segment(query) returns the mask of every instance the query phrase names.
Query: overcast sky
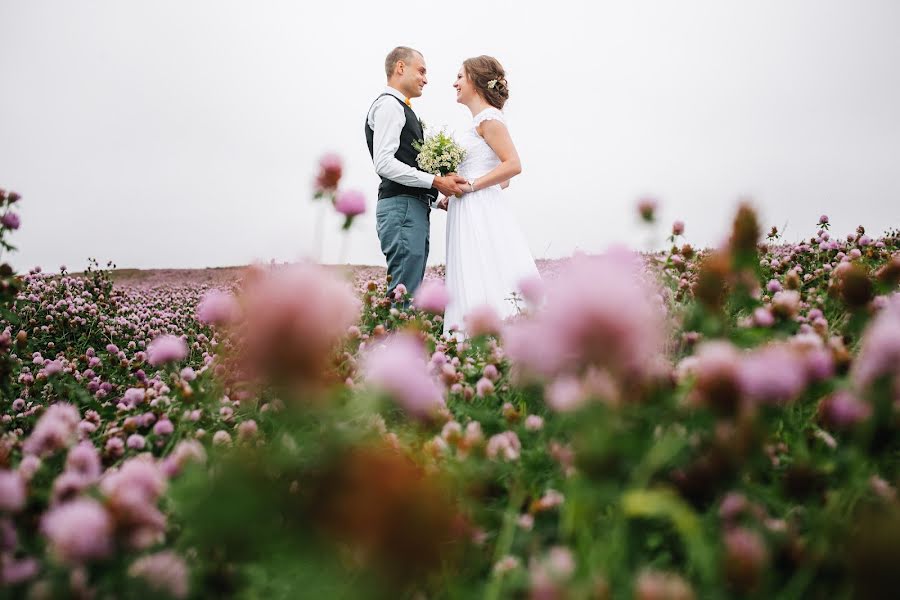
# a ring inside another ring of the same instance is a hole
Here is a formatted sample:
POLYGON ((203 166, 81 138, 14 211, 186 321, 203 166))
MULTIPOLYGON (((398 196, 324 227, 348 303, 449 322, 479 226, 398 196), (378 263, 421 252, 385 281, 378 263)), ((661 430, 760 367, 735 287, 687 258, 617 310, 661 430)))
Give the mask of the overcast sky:
MULTIPOLYGON (((839 234, 863 223, 875 234, 900 223, 900 3, 895 0, 769 0, 589 1, 329 2, 188 0, 0 0, 0 187, 20 191, 22 227, 11 239, 21 248, 12 261, 17 268, 81 269, 90 255, 128 268, 234 266, 257 260, 294 260, 313 254, 317 207, 309 200, 316 159, 327 150, 346 158, 345 184, 367 192, 370 211, 354 225, 344 253, 347 262, 384 265, 373 223, 377 182, 362 134, 365 112, 384 84, 383 58, 394 45, 410 45, 424 52, 430 81, 414 108, 425 123, 459 129, 470 123, 468 109, 456 103, 452 82, 463 58, 494 54, 506 67, 512 96, 505 112, 525 169, 508 190, 515 199, 519 220, 536 258, 602 250, 614 242, 641 248, 647 238, 635 221, 634 200, 647 193, 661 199, 663 223, 684 219, 689 240, 703 246, 720 241, 739 197, 753 197, 766 225, 787 225, 787 238, 809 236, 820 213, 829 213, 839 234)), ((432 212, 431 263, 444 262, 445 212, 432 212)), ((326 220, 325 262, 342 258, 337 218, 326 220)))

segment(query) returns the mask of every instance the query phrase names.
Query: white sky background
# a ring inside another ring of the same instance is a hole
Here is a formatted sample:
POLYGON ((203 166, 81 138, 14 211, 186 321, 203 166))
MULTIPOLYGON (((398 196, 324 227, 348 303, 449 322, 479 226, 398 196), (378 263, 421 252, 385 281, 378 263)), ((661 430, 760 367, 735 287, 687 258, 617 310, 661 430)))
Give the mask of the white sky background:
MULTIPOLYGON (((635 199, 646 193, 661 199, 664 230, 675 217, 685 220, 688 239, 698 245, 715 244, 723 237, 739 196, 753 197, 766 225, 786 225, 789 240, 811 235, 820 212, 829 214, 839 235, 862 223, 874 234, 900 224, 900 3, 895 0, 753 0, 486 2, 324 2, 250 1, 0 0, 0 186, 22 193, 22 229, 10 238, 21 250, 12 258, 16 268, 81 269, 90 255, 126 267, 198 267, 246 264, 254 260, 294 260, 313 254, 317 207, 309 198, 316 161, 325 150, 338 151, 345 159, 345 185, 366 191, 370 209, 354 226, 346 247, 346 262, 384 265, 373 223, 377 182, 362 134, 365 112, 384 84, 383 58, 395 44, 411 45, 425 53, 430 82, 414 107, 426 123, 459 129, 469 124, 469 111, 456 103, 452 82, 464 57, 493 54, 506 66, 512 97, 507 106, 508 123, 525 169, 508 190, 536 258, 600 251, 615 242, 643 249, 648 237, 635 218, 635 199)), ((444 262, 445 212, 432 212, 431 263, 444 262)), ((328 220, 324 261, 341 259, 338 218, 328 220)))

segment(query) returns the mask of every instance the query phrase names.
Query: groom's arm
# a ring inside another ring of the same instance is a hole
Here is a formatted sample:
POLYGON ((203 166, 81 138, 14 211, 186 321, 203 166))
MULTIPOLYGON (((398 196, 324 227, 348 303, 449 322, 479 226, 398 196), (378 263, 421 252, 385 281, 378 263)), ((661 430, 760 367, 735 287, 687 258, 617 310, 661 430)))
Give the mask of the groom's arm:
POLYGON ((404 108, 392 98, 384 97, 373 107, 371 117, 374 135, 373 144, 373 158, 375 169, 378 175, 405 186, 428 189, 433 186, 435 176, 424 172, 405 164, 394 157, 400 145, 400 135, 406 120, 404 108))

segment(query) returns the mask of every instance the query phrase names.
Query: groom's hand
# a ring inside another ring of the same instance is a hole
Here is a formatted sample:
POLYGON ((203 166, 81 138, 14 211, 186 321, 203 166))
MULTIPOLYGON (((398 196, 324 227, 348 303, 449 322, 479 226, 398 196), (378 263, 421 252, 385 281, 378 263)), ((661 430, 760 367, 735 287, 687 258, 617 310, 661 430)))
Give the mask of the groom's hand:
POLYGON ((437 176, 434 178, 433 187, 446 196, 456 196, 461 195, 463 191, 460 185, 466 182, 466 179, 456 174, 451 173, 446 176, 437 176))

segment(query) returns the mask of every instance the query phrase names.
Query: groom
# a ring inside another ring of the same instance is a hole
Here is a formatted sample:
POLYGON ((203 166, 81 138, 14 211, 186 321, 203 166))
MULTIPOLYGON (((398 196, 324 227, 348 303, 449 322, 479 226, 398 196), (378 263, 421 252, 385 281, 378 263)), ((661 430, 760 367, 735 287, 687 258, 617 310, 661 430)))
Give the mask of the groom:
POLYGON ((459 183, 465 183, 465 179, 457 175, 435 176, 419 170, 416 162, 417 152, 412 145, 425 139, 421 123, 411 108, 411 99, 420 97, 427 82, 424 57, 416 50, 402 46, 390 51, 385 62, 387 86, 370 108, 366 120, 365 131, 368 148, 377 173, 381 177, 376 214, 376 227, 382 250, 387 260, 387 271, 391 278, 388 290, 389 295, 400 284, 404 285, 410 294, 414 294, 424 276, 426 262, 429 250, 430 210, 439 192, 447 196, 462 194, 459 183))

